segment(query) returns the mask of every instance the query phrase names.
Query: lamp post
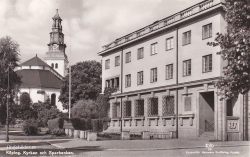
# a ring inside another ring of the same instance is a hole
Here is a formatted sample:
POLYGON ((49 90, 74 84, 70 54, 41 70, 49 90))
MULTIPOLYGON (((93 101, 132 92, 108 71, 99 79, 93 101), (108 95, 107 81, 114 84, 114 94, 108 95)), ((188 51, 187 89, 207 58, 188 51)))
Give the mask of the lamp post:
POLYGON ((10 76, 9 69, 10 71, 11 62, 8 66, 8 83, 7 87, 8 85, 7 90, 7 110, 6 125, 6 142, 10 141, 9 140, 9 106, 10 92, 9 87, 10 89, 9 85, 10 87, 9 82, 10 84, 10 76))

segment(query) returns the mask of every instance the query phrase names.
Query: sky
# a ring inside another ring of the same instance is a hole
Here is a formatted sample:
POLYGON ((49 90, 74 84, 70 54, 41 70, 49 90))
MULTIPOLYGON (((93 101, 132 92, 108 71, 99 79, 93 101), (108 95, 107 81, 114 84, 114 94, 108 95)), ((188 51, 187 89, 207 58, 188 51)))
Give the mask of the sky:
POLYGON ((67 46, 66 53, 72 65, 82 61, 91 60, 101 61, 101 57, 96 54, 102 50, 102 46, 112 42, 116 39, 135 31, 152 23, 158 20, 160 20, 184 9, 202 1, 203 0, 0 0, 0 38, 7 36, 9 36, 20 45, 20 53, 21 63, 37 55, 39 58, 43 59, 48 50, 49 34, 52 30, 52 18, 56 13, 56 9, 58 8, 60 17, 63 19, 62 24, 65 42, 67 46))

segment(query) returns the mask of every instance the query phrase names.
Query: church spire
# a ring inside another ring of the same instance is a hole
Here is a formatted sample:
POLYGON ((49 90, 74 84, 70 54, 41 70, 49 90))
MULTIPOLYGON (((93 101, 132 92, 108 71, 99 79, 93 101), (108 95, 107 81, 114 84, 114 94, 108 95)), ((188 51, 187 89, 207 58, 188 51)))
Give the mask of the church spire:
POLYGON ((57 72, 63 76, 65 76, 67 73, 67 67, 68 61, 67 56, 65 53, 66 45, 64 42, 64 35, 62 31, 62 26, 61 24, 62 20, 60 16, 59 17, 58 9, 56 9, 56 13, 52 18, 53 22, 52 26, 52 30, 50 33, 50 43, 49 41, 48 47, 49 51, 47 52, 46 53, 45 60, 47 64, 51 65, 51 67, 54 67, 53 65, 55 65, 55 69, 57 72))
POLYGON ((61 22, 62 20, 60 16, 59 17, 58 9, 56 9, 56 15, 52 18, 53 20, 52 30, 55 29, 59 29, 57 30, 61 32, 62 31, 62 27, 61 22))
POLYGON ((60 16, 59 17, 58 9, 56 9, 56 13, 54 17, 52 17, 53 21, 52 28, 52 32, 50 34, 50 43, 48 44, 50 52, 51 51, 58 51, 58 50, 63 52, 64 54, 65 52, 66 45, 64 43, 64 34, 62 32, 62 26, 61 24, 62 20, 60 16))

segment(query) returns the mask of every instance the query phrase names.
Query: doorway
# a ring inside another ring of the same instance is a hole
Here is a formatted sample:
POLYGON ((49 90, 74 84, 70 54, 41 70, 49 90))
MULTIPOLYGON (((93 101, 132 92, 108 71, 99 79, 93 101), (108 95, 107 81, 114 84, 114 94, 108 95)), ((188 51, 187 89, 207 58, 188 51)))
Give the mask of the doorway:
POLYGON ((211 92, 206 92, 200 93, 199 102, 199 125, 200 135, 204 133, 205 132, 214 132, 214 93, 213 91, 211 92))

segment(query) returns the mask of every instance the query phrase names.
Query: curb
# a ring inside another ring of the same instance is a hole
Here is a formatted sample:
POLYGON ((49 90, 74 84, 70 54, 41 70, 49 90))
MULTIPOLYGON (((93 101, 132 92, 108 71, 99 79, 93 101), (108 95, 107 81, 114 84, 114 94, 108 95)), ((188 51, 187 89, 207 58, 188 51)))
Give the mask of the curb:
POLYGON ((7 142, 4 140, 0 140, 0 144, 3 143, 7 144, 10 143, 32 143, 47 142, 59 141, 70 140, 74 140, 72 139, 46 139, 42 140, 27 140, 29 141, 25 140, 11 140, 7 142))
MULTIPOLYGON (((206 148, 205 146, 201 146, 187 147, 180 147, 164 148, 146 148, 130 149, 122 149, 116 148, 118 149, 106 148, 101 148, 101 146, 90 146, 74 147, 65 147, 60 145, 54 144, 50 144, 60 149, 76 149, 80 150, 89 149, 93 149, 99 147, 99 149, 107 151, 143 151, 160 150, 169 150, 186 149, 191 149, 206 148)), ((250 146, 249 144, 246 144, 242 145, 219 145, 214 147, 235 147, 246 146, 250 146)))
POLYGON ((65 149, 67 148, 60 145, 56 144, 51 144, 51 145, 60 149, 65 149))
MULTIPOLYGON (((104 149, 102 150, 111 151, 144 151, 159 150, 169 150, 184 149, 190 149, 203 148, 207 148, 203 146, 197 146, 195 147, 181 147, 165 148, 149 148, 145 149, 147 148, 137 149, 104 149)), ((250 145, 220 145, 218 146, 214 146, 217 147, 235 147, 246 146, 250 146, 250 145)))

